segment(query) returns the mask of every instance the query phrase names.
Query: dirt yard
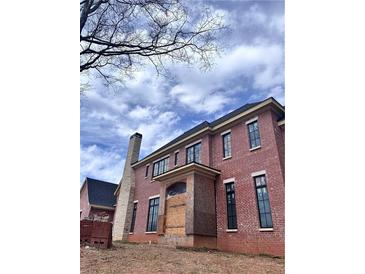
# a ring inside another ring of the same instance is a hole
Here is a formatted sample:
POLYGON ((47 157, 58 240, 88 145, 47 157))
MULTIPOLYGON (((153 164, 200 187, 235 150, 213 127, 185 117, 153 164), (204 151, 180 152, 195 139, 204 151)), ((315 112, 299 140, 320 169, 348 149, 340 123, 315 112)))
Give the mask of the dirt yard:
POLYGON ((140 273, 217 273, 271 273, 275 274, 284 273, 284 259, 280 259, 263 256, 248 256, 240 254, 229 253, 214 251, 198 251, 186 250, 150 245, 125 244, 106 250, 80 247, 80 273, 140 273))

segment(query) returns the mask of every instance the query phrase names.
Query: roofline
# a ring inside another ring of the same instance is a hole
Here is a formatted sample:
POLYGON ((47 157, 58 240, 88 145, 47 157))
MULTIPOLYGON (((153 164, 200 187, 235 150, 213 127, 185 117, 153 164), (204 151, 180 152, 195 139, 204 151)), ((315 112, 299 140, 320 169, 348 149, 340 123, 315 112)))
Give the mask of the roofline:
POLYGON ((117 185, 117 184, 110 182, 109 182, 102 180, 89 177, 88 178, 86 175, 85 180, 90 179, 90 180, 99 181, 99 182, 108 184, 117 185))
POLYGON ((122 181, 120 181, 115 191, 114 192, 114 196, 116 196, 120 188, 121 182, 122 181))
POLYGON ((269 104, 272 103, 282 111, 285 112, 285 109, 272 97, 269 98, 254 106, 241 113, 240 113, 233 117, 219 124, 212 128, 213 132, 214 131, 222 127, 239 119, 255 111, 260 109, 269 104))
POLYGON ((149 161, 153 158, 161 154, 165 153, 173 147, 185 142, 193 138, 198 135, 207 131, 213 132, 224 126, 252 113, 253 112, 270 104, 274 104, 277 108, 284 112, 285 112, 285 110, 283 106, 279 103, 272 97, 269 97, 269 98, 254 106, 219 124, 213 127, 209 126, 209 125, 195 133, 194 133, 175 143, 165 148, 160 151, 152 153, 143 159, 132 164, 131 167, 137 167, 149 161))
POLYGON ((80 194, 82 190, 86 184, 87 180, 87 177, 85 177, 85 179, 80 189, 80 194))
POLYGON ((142 164, 160 154, 167 153, 165 152, 171 149, 171 148, 188 140, 193 138, 194 137, 199 135, 200 134, 205 132, 206 131, 211 131, 211 128, 208 126, 204 128, 195 133, 194 133, 179 141, 171 145, 156 153, 152 153, 148 156, 140 161, 138 161, 131 165, 132 167, 136 167, 142 164))
POLYGON ((174 176, 180 172, 185 172, 193 170, 203 170, 207 173, 213 176, 220 175, 222 171, 199 163, 193 162, 192 163, 174 168, 164 173, 154 177, 153 179, 157 181, 161 181, 160 180, 164 181, 166 177, 168 178, 172 176, 174 176))
POLYGON ((116 210, 114 209, 116 208, 107 206, 92 204, 90 204, 90 207, 101 209, 116 210))

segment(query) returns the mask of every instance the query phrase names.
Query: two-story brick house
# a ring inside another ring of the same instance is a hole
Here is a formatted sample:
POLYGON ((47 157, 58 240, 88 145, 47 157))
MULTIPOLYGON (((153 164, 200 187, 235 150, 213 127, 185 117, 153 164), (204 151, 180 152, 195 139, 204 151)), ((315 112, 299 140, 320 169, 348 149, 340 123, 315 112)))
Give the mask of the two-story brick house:
POLYGON ((272 97, 260 102, 248 104, 212 122, 203 122, 142 159, 138 159, 142 136, 139 132, 131 136, 122 180, 115 193, 117 197, 117 205, 114 218, 113 241, 150 242, 195 247, 204 247, 255 254, 263 253, 284 256, 284 107, 272 97))

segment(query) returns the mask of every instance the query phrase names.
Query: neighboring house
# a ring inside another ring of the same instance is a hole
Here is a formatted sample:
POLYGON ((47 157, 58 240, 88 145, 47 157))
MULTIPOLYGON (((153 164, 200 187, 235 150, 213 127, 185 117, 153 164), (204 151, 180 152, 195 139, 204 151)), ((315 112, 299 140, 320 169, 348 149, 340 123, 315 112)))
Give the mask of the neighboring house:
POLYGON ((116 200, 114 193, 118 186, 118 185, 111 183, 103 181, 92 179, 87 177, 84 182, 80 190, 80 219, 88 219, 108 221, 112 222, 114 215, 116 200))
POLYGON ((148 242, 193 247, 204 247, 255 254, 267 254, 284 256, 284 223, 284 136, 285 130, 284 107, 272 97, 260 102, 248 104, 212 122, 203 122, 142 159, 138 159, 142 136, 139 132, 131 136, 122 179, 116 191, 117 201, 113 230, 113 241, 148 242))

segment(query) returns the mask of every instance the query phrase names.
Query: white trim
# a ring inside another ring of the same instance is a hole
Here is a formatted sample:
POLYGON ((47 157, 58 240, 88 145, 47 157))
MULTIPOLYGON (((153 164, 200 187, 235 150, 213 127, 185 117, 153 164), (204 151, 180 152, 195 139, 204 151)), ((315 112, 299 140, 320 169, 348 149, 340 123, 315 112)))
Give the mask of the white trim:
POLYGON ((179 154, 180 152, 180 150, 176 150, 174 153, 174 160, 173 158, 174 162, 174 167, 178 166, 178 162, 179 158, 178 156, 177 161, 175 164, 176 158, 176 154, 179 154))
POLYGON ((146 231, 145 234, 155 234, 158 232, 156 231, 146 231))
POLYGON ((185 148, 187 148, 199 143, 201 143, 202 139, 198 140, 185 146, 185 148))
POLYGON ((164 180, 169 176, 177 176, 175 175, 179 172, 184 172, 181 174, 186 174, 186 172, 198 172, 202 170, 204 170, 209 171, 208 176, 213 176, 221 174, 220 170, 215 169, 210 167, 198 164, 199 163, 192 162, 192 163, 174 168, 169 171, 166 172, 154 177, 155 180, 160 181, 161 179, 164 180))
POLYGON ((230 233, 239 231, 236 229, 226 229, 226 232, 230 233))
POLYGON ((262 175, 266 175, 266 170, 263 170, 259 171, 251 173, 251 177, 254 177, 262 175))
POLYGON ((248 151, 253 151, 261 148, 261 146, 257 146, 252 148, 248 151))
POLYGON ((224 158, 221 159, 224 160, 231 159, 232 157, 233 156, 228 156, 224 158))
POLYGON ((152 164, 156 163, 157 162, 166 159, 164 158, 169 158, 170 156, 170 154, 169 154, 167 155, 166 155, 157 159, 158 160, 153 161, 152 164))
POLYGON ((148 168, 147 176, 145 175, 145 179, 149 177, 148 174, 149 176, 150 168, 149 170, 150 164, 148 164, 144 167, 147 168, 145 170, 145 174, 147 169, 148 168))
POLYGON ((135 233, 133 232, 129 232, 129 235, 133 235, 135 233))
POLYGON ((148 198, 149 200, 152 199, 159 197, 160 197, 159 193, 158 195, 151 196, 148 198))
POLYGON ((231 133, 231 129, 227 130, 221 133, 220 135, 222 136, 228 133, 231 133))
POLYGON ((269 231, 273 231, 273 228, 260 228, 259 231, 262 232, 269 231))
POLYGON ((233 178, 228 178, 224 180, 223 179, 223 184, 231 183, 231 182, 235 183, 235 177, 231 177, 233 178))
POLYGON ((258 120, 258 116, 255 117, 251 119, 246 121, 245 124, 247 125, 258 120))
POLYGON ((134 203, 138 203, 140 201, 136 200, 134 201, 132 202, 134 203))
POLYGON ((100 209, 111 210, 115 210, 115 209, 114 207, 104 206, 93 204, 89 204, 90 207, 92 207, 100 209))
POLYGON ((278 126, 286 125, 285 124, 285 120, 282 120, 278 121, 278 126))

